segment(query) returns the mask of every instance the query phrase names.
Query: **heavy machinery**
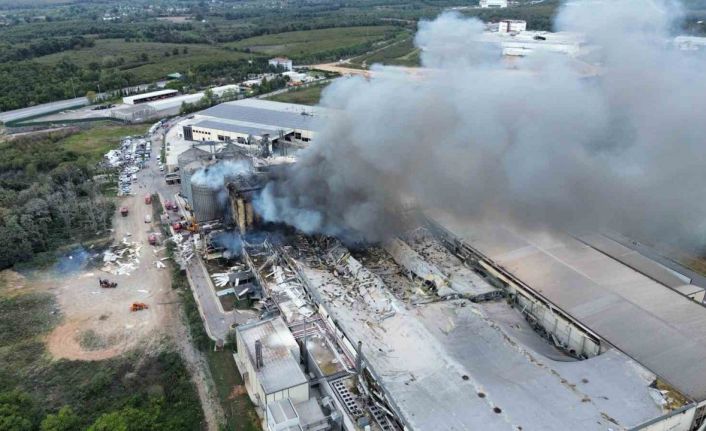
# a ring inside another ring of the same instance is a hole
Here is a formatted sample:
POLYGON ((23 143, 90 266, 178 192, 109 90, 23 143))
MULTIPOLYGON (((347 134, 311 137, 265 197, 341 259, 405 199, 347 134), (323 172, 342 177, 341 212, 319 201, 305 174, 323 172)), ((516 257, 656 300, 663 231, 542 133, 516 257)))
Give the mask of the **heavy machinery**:
POLYGON ((149 309, 149 307, 147 304, 139 302, 133 302, 130 307, 130 311, 133 312, 149 309))
POLYGON ((124 206, 120 208, 120 212, 123 217, 126 217, 128 214, 128 208, 124 206))
POLYGON ((99 286, 102 288, 116 288, 117 286, 117 282, 112 282, 106 279, 100 279, 99 277, 99 286))

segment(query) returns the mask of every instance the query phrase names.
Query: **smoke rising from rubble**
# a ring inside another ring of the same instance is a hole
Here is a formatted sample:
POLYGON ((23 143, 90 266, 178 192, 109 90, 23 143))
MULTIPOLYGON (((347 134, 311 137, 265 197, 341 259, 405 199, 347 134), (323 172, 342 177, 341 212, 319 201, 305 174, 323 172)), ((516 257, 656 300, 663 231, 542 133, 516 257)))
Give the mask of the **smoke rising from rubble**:
POLYGON ((499 48, 471 42, 484 28, 478 20, 446 12, 433 21, 421 22, 414 42, 423 49, 421 56, 425 71, 412 75, 396 68, 377 66, 375 79, 341 78, 324 91, 322 105, 341 111, 316 138, 313 145, 300 153, 299 162, 279 179, 269 183, 255 204, 264 219, 288 223, 306 232, 377 241, 394 232, 399 223, 393 214, 408 200, 427 208, 440 208, 462 217, 504 219, 538 228, 545 225, 572 230, 610 228, 630 234, 703 243, 706 208, 706 120, 705 58, 697 53, 676 50, 669 40, 682 11, 671 1, 612 0, 601 2, 577 2, 562 7, 556 19, 556 30, 582 32, 588 42, 602 47, 591 55, 600 61, 601 76, 588 76, 576 61, 560 54, 534 54, 509 65, 499 48))

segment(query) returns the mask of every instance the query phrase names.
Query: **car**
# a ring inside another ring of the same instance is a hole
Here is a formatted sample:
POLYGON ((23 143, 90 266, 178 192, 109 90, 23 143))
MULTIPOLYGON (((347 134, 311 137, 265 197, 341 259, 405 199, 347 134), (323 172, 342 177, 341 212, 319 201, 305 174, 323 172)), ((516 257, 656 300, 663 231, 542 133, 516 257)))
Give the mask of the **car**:
POLYGON ((162 172, 164 171, 164 166, 159 166, 159 171, 162 172))
POLYGON ((145 215, 144 220, 145 223, 150 223, 152 222, 152 218, 151 215, 147 214, 149 215, 145 215))

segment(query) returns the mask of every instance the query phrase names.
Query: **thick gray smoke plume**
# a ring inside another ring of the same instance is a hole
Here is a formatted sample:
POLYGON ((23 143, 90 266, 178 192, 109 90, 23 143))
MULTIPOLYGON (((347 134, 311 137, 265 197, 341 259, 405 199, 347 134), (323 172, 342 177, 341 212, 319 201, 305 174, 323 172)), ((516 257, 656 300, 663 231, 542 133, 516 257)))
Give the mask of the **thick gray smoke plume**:
POLYGON ((601 46, 593 55, 599 62, 599 75, 592 75, 568 56, 537 53, 508 67, 499 49, 472 42, 484 27, 479 21, 447 13, 430 22, 421 22, 415 43, 422 48, 423 73, 412 74, 393 68, 377 67, 374 79, 343 78, 325 90, 322 105, 340 110, 310 147, 300 154, 300 162, 279 180, 269 183, 256 205, 264 219, 289 223, 304 231, 377 240, 394 231, 396 208, 409 199, 427 208, 443 208, 460 216, 508 219, 533 226, 549 225, 569 230, 608 228, 643 236, 688 240, 697 245, 704 239, 706 207, 706 58, 672 48, 670 31, 680 17, 680 9, 670 1, 611 0, 600 2, 577 2, 563 7, 556 20, 557 30, 582 32, 589 43, 601 46))

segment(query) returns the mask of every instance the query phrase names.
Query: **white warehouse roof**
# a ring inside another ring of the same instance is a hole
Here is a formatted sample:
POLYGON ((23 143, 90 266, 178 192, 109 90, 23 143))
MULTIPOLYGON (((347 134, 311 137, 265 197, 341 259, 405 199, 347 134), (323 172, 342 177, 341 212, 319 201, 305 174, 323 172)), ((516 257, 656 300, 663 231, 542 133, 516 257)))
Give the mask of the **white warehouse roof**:
POLYGON ((444 228, 506 270, 558 307, 589 328, 601 337, 660 377, 685 396, 697 401, 706 400, 706 308, 598 250, 568 235, 535 231, 519 233, 506 227, 484 225, 436 213, 433 217, 444 228))

